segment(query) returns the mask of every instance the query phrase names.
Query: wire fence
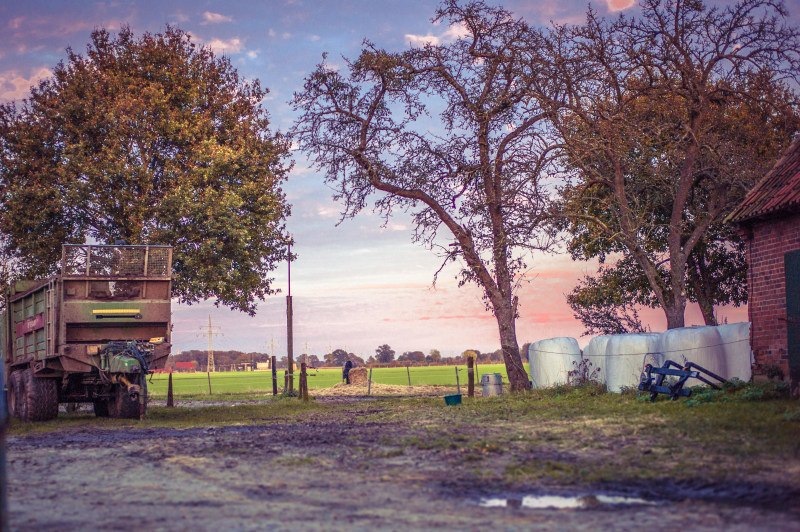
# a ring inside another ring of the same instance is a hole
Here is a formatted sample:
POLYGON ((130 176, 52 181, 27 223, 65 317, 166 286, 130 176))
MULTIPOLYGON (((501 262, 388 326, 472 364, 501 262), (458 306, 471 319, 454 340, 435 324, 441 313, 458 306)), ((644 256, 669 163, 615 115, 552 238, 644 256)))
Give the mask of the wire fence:
MULTIPOLYGON (((173 373, 173 394, 178 395, 212 395, 262 393, 271 393, 273 388, 271 371, 237 371, 239 372, 183 373, 173 373)), ((467 366, 445 366, 372 368, 371 378, 373 383, 404 386, 467 386, 467 366)), ((341 368, 325 368, 308 371, 308 389, 329 388, 343 381, 341 368)), ((148 390, 152 397, 166 397, 169 375, 166 373, 157 373, 148 378, 148 390)), ((475 384, 480 385, 482 374, 499 373, 504 382, 509 382, 504 364, 485 364, 475 366, 475 384)), ((279 393, 284 387, 284 369, 279 369, 277 375, 279 393)), ((299 380, 299 370, 295 370, 294 375, 295 389, 299 380)))

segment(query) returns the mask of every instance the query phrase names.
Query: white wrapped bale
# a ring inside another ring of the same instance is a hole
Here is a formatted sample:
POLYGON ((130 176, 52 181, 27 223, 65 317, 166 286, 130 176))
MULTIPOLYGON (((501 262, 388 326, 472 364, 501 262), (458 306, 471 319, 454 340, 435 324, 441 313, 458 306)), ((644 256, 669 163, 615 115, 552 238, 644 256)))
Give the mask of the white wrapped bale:
POLYGON ((559 337, 537 341, 531 344, 528 353, 531 377, 534 388, 543 388, 568 382, 568 372, 575 370, 581 361, 581 351, 576 339, 568 337, 559 337))
POLYGON ((717 327, 709 326, 700 326, 671 329, 661 333, 660 351, 664 358, 680 364, 687 362, 693 362, 710 371, 724 378, 728 378, 729 374, 725 350, 723 346, 723 341, 717 327))
POLYGON ((742 322, 740 323, 728 324, 722 325, 717 327, 723 346, 727 368, 727 375, 720 375, 728 379, 738 378, 743 381, 749 381, 752 376, 752 365, 753 361, 750 343, 750 322, 742 322))
POLYGON ((589 365, 589 372, 594 371, 597 381, 603 383, 607 383, 607 379, 605 370, 606 364, 606 359, 607 343, 615 336, 611 335, 603 335, 592 338, 589 343, 583 351, 583 358, 589 365))
POLYGON ((608 390, 612 392, 620 392, 623 387, 637 387, 645 364, 661 365, 662 361, 659 352, 659 340, 661 335, 657 333, 631 333, 611 336, 606 345, 605 367, 603 369, 608 390))

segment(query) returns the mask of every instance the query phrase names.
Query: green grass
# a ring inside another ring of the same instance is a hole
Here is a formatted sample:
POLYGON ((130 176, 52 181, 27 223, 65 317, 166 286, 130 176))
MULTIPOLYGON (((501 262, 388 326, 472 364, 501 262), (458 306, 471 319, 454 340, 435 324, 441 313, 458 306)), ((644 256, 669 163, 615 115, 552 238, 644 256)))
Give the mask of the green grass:
MULTIPOLYGON (((255 398, 272 392, 272 374, 268 371, 248 372, 188 373, 173 373, 173 394, 178 397, 217 400, 255 398), (211 393, 209 395, 209 376, 211 393)), ((456 368, 458 372, 460 384, 466 388, 467 375, 466 366, 429 366, 423 367, 374 368, 372 372, 372 381, 381 384, 408 385, 410 372, 412 386, 427 385, 456 386, 456 368)), ((340 369, 310 370, 308 382, 309 389, 329 388, 342 381, 340 369)), ((168 374, 154 374, 148 381, 148 391, 151 397, 157 399, 166 399, 168 380, 168 374)), ((480 386, 480 375, 487 373, 501 373, 504 383, 508 382, 505 366, 502 364, 478 365, 476 377, 476 386, 480 386)), ((282 369, 278 373, 278 389, 282 391, 284 379, 282 369)), ((295 375, 295 387, 299 376, 299 370, 295 375)))
POLYGON ((387 431, 377 446, 368 450, 376 456, 397 456, 407 453, 435 453, 444 459, 468 463, 476 479, 519 485, 551 482, 566 483, 631 482, 638 484, 665 478, 681 481, 696 478, 733 484, 743 479, 768 484, 800 485, 800 408, 797 401, 789 399, 785 385, 736 385, 717 393, 697 389, 695 399, 651 402, 634 394, 606 394, 603 386, 589 385, 561 387, 493 397, 464 398, 460 406, 446 406, 441 397, 382 398, 355 406, 351 404, 304 403, 295 398, 270 397, 263 403, 192 408, 151 407, 145 420, 96 419, 91 413, 60 414, 58 420, 42 423, 22 423, 13 419, 8 428, 10 436, 43 431, 99 427, 113 429, 156 427, 193 427, 248 424, 294 423, 365 423, 369 432, 376 424, 387 431))

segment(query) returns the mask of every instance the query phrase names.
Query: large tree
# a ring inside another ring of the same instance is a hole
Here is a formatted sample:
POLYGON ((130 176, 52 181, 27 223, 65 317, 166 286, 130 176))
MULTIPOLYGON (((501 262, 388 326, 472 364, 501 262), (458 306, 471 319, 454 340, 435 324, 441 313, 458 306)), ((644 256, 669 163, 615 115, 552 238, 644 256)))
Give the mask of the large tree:
POLYGON ((375 356, 376 360, 380 363, 387 363, 392 362, 395 358, 395 352, 388 344, 384 344, 375 349, 375 356))
POLYGON ((517 298, 514 292, 525 264, 524 259, 529 249, 546 247, 550 239, 538 229, 543 203, 543 181, 551 153, 543 114, 530 97, 532 82, 539 74, 535 54, 538 47, 537 32, 507 11, 477 2, 462 4, 453 0, 442 3, 433 21, 464 29, 463 36, 450 43, 434 44, 395 53, 366 44, 360 56, 341 71, 322 63, 308 78, 293 102, 301 114, 293 133, 300 146, 319 165, 344 205, 344 217, 354 216, 375 198, 375 209, 388 217, 395 209, 411 213, 415 227, 415 240, 444 251, 447 260, 460 260, 463 282, 475 282, 482 290, 488 310, 494 314, 511 386, 514 390, 528 389, 530 384, 522 362, 516 335, 517 298))
MULTIPOLYGON (((713 258, 701 248, 715 243, 715 228, 770 166, 798 129, 797 94, 790 86, 800 78, 800 32, 786 24, 783 3, 770 0, 748 0, 722 8, 708 8, 701 0, 645 1, 640 16, 608 21, 590 11, 584 26, 557 26, 547 41, 551 79, 539 88, 551 107, 551 116, 565 144, 565 167, 574 179, 563 190, 563 213, 571 223, 570 232, 583 240, 587 257, 618 251, 633 262, 649 285, 646 297, 652 297, 666 314, 668 328, 683 327, 687 295, 704 267, 696 261, 713 258)), ((698 284, 694 294, 700 299, 716 296, 711 289, 698 284)))
POLYGON ((287 174, 288 143, 282 136, 270 133, 267 113, 260 105, 267 91, 256 81, 243 81, 226 57, 216 57, 210 49, 196 46, 185 32, 168 26, 163 33, 145 34, 138 39, 125 27, 115 37, 105 30, 94 31, 84 56, 67 48, 67 59, 54 68, 52 77, 40 82, 18 106, 13 103, 0 106, 0 229, 4 251, 13 256, 16 276, 46 275, 57 269, 61 243, 111 243, 120 238, 131 244, 171 244, 174 248, 174 295, 186 303, 214 297, 220 303, 252 314, 256 301, 272 293, 270 272, 286 257, 284 219, 290 212, 280 187, 287 174))

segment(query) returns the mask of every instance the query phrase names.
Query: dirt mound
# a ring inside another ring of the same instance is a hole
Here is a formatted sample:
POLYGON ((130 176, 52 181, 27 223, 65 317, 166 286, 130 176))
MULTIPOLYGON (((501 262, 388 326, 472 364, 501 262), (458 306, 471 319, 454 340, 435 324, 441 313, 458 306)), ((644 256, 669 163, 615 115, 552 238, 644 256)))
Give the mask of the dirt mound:
POLYGON ((358 367, 350 370, 349 375, 350 385, 363 385, 367 383, 368 379, 368 371, 366 367, 358 367))

